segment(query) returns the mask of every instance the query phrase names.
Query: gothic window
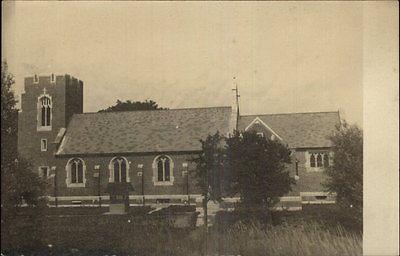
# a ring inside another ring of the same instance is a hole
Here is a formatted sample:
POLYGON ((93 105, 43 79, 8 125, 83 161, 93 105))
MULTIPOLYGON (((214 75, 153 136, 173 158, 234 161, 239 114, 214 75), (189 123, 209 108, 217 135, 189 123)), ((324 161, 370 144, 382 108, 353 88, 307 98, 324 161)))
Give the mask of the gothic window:
POLYGON ((116 157, 111 160, 110 165, 110 182, 129 182, 129 178, 128 171, 129 164, 126 158, 122 157, 116 157))
POLYGON ((310 167, 315 168, 315 167, 319 168, 324 167, 329 167, 330 163, 329 158, 329 153, 327 152, 314 152, 310 154, 309 159, 310 167))
POLYGON ((321 154, 317 154, 317 167, 322 167, 322 155, 321 154))
POLYGON ((39 99, 39 107, 38 111, 39 117, 39 126, 44 127, 51 127, 52 109, 52 105, 50 97, 44 96, 40 98, 39 99))
POLYGON ((316 167, 315 159, 316 161, 315 156, 314 154, 311 154, 310 159, 310 167, 316 167))
POLYGON ((85 171, 86 167, 84 162, 82 159, 78 158, 73 158, 68 161, 67 166, 67 184, 69 187, 78 186, 84 186, 86 180, 85 179, 85 171))
POLYGON ((172 184, 173 180, 173 164, 172 160, 169 156, 163 155, 156 157, 154 163, 153 163, 155 178, 154 176, 155 184, 172 184))

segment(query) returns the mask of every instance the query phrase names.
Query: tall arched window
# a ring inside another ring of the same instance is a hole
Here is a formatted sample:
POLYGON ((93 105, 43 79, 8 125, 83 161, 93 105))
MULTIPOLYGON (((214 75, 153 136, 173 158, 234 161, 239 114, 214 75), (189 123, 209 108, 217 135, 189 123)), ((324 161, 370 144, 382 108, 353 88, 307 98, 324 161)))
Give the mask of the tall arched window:
POLYGON ((129 164, 126 158, 122 157, 114 157, 110 162, 110 166, 109 164, 110 170, 110 176, 109 181, 112 182, 129 182, 129 171, 128 173, 129 168, 129 164))
POLYGON ((39 116, 38 120, 39 122, 39 126, 44 127, 49 127, 51 126, 52 110, 52 105, 50 97, 46 96, 41 96, 43 97, 39 98, 38 106, 39 106, 38 112, 39 116))
POLYGON ((317 154, 317 167, 322 167, 323 166, 322 155, 321 154, 317 154))
POLYGON ((80 158, 73 158, 68 161, 66 168, 67 172, 67 178, 66 182, 68 187, 81 187, 85 185, 86 181, 85 177, 85 173, 86 167, 84 161, 80 158))
POLYGON ((315 160, 315 155, 313 154, 311 154, 310 159, 310 166, 312 167, 316 167, 316 163, 315 162, 316 158, 315 160))
POLYGON ((173 164, 172 160, 169 156, 163 155, 156 157, 153 164, 154 172, 154 180, 156 185, 159 184, 159 185, 166 184, 170 184, 174 181, 173 174, 173 164))

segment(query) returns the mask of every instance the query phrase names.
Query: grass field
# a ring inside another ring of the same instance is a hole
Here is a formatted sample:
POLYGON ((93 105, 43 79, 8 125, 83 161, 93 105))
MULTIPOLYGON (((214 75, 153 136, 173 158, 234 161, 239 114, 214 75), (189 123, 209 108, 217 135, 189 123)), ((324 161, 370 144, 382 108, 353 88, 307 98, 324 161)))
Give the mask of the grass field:
POLYGON ((258 223, 237 223, 222 233, 214 229, 209 230, 207 236, 207 245, 204 236, 204 229, 200 228, 189 231, 185 231, 163 227, 147 226, 138 227, 133 230, 122 226, 115 227, 115 229, 102 227, 87 229, 85 227, 75 228, 73 233, 67 232, 65 227, 60 233, 49 233, 45 240, 53 247, 45 253, 42 249, 40 254, 55 255, 180 255, 274 255, 290 256, 294 255, 303 256, 314 255, 318 256, 349 255, 362 255, 362 238, 338 228, 336 232, 324 230, 315 223, 304 223, 304 225, 296 225, 264 226, 258 223))
MULTIPOLYGON (((247 222, 240 221, 226 225, 215 225, 207 230, 207 240, 203 227, 192 229, 179 229, 171 228, 161 215, 156 218, 145 218, 138 216, 131 216, 77 215, 66 218, 58 218, 54 216, 45 221, 40 232, 43 244, 48 246, 24 251, 23 255, 162 255, 247 255, 288 255, 305 256, 362 255, 362 237, 360 232, 347 231, 339 225, 327 225, 312 218, 311 211, 303 218, 304 213, 300 212, 293 215, 285 216, 281 222, 270 224, 263 224, 257 221, 247 222)), ((3 255, 22 255, 5 253, 3 255)), ((23 226, 18 230, 26 230, 23 226)))

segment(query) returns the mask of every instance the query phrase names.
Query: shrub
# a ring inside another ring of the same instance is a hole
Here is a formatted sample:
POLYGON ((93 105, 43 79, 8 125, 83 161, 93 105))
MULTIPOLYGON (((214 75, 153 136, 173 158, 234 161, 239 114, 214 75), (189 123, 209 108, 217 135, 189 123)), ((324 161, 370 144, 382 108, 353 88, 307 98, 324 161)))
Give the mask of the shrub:
POLYGON ((341 210, 341 215, 347 218, 351 221, 356 222, 361 226, 363 216, 362 212, 363 202, 363 137, 362 130, 355 125, 349 125, 344 121, 341 126, 337 126, 337 129, 334 135, 330 138, 333 144, 332 148, 334 157, 333 165, 327 169, 328 179, 325 185, 329 191, 336 193, 336 201, 341 210))

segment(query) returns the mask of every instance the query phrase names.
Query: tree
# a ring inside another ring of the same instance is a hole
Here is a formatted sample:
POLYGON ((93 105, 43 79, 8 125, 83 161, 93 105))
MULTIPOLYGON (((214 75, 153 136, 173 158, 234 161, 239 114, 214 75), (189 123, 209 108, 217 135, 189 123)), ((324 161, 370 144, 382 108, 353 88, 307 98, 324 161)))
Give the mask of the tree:
POLYGON ((209 135, 205 140, 200 140, 202 146, 202 150, 200 154, 192 159, 191 161, 196 164, 195 176, 197 182, 197 186, 201 189, 203 198, 204 222, 204 228, 205 254, 207 254, 208 248, 207 250, 208 238, 207 234, 208 226, 208 210, 207 205, 210 200, 217 201, 221 201, 222 197, 222 180, 225 166, 224 163, 224 139, 218 132, 213 135, 209 135))
POLYGON ((232 137, 224 138, 218 132, 214 135, 209 135, 205 141, 201 140, 202 146, 202 150, 198 157, 191 160, 197 164, 195 172, 198 182, 198 186, 202 189, 205 200, 205 210, 208 200, 220 201, 223 195, 231 196, 240 195, 242 206, 246 208, 260 208, 267 209, 279 201, 279 197, 289 192, 294 181, 289 175, 286 165, 291 162, 289 149, 278 141, 273 141, 259 136, 254 132, 243 132, 235 131, 232 137))
POLYGON ((259 136, 254 132, 238 132, 236 131, 233 136, 226 140, 227 146, 227 161, 229 173, 229 185, 227 188, 230 194, 239 194, 241 198, 241 202, 245 208, 263 208, 267 209, 275 204, 279 201, 279 197, 289 192, 294 181, 289 175, 289 172, 285 166, 291 162, 289 149, 278 141, 265 138, 259 136))
POLYGON ((8 72, 8 68, 6 63, 2 62, 1 79, 1 225, 1 244, 2 248, 10 248, 14 249, 23 246, 32 246, 36 244, 39 232, 36 223, 45 204, 43 197, 46 187, 46 183, 42 180, 33 172, 32 167, 28 161, 18 156, 17 151, 17 110, 15 106, 16 102, 14 94, 11 88, 14 83, 13 75, 8 72), (30 214, 25 214, 22 222, 21 215, 24 211, 30 214), (27 207, 23 208, 24 203, 27 207))
POLYGON ((211 200, 216 201, 220 201, 222 196, 221 183, 221 176, 223 172, 224 164, 224 139, 218 132, 214 135, 210 135, 204 140, 200 140, 202 147, 202 152, 196 157, 192 160, 196 165, 196 170, 195 174, 197 185, 201 190, 203 195, 207 201, 211 200))
POLYGON ((328 177, 327 182, 324 184, 328 190, 328 191, 336 193, 336 200, 337 204, 344 214, 360 224, 362 224, 363 189, 363 137, 362 130, 355 125, 349 125, 344 121, 341 125, 337 126, 335 134, 329 138, 332 142, 333 160, 333 165, 326 170, 328 177))
POLYGON ((143 102, 137 101, 133 102, 129 100, 128 99, 125 103, 119 100, 117 100, 116 104, 105 109, 98 111, 101 112, 107 112, 128 111, 134 111, 147 110, 151 110, 166 109, 164 108, 158 107, 158 104, 152 100, 147 100, 143 102))
POLYGON ((8 72, 8 67, 6 62, 2 62, 1 73, 1 122, 2 120, 1 129, 1 163, 4 163, 6 159, 10 159, 17 154, 17 119, 18 111, 15 107, 17 102, 15 98, 14 94, 11 88, 15 81, 13 75, 8 72))

